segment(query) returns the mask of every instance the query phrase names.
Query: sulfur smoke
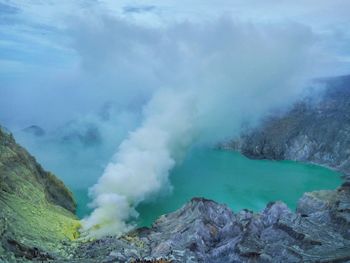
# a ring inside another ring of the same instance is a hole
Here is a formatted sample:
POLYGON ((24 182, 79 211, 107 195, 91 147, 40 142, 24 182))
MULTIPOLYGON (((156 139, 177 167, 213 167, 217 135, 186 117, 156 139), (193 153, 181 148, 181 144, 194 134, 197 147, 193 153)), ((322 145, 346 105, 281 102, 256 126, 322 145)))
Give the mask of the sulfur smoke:
POLYGON ((142 201, 151 195, 160 191, 165 187, 169 186, 168 177, 167 175, 176 162, 174 157, 176 152, 181 150, 180 148, 188 146, 191 140, 193 116, 191 106, 190 97, 175 94, 174 91, 168 90, 161 92, 154 97, 148 106, 145 113, 145 118, 141 127, 130 134, 128 139, 121 143, 119 150, 114 159, 106 168, 104 173, 97 184, 92 188, 92 192, 95 197, 94 202, 96 208, 91 215, 85 222, 85 227, 88 229, 98 224, 102 224, 100 229, 96 229, 96 234, 120 233, 129 229, 133 225, 126 225, 127 220, 138 215, 134 207, 142 201))
MULTIPOLYGON (((297 24, 273 25, 255 25, 244 23, 235 23, 230 20, 223 19, 215 22, 195 24, 188 22, 156 29, 124 24, 120 21, 115 21, 115 26, 108 25, 108 34, 114 33, 119 34, 116 59, 108 62, 111 66, 127 59, 137 64, 137 76, 151 76, 153 86, 150 90, 149 99, 142 111, 143 120, 138 128, 130 133, 120 146, 98 181, 90 190, 94 210, 91 215, 83 220, 83 225, 88 234, 93 236, 112 235, 119 235, 133 227, 138 214, 136 209, 138 204, 165 191, 171 191, 169 173, 190 147, 199 144, 211 145, 231 137, 238 133, 245 124, 254 125, 262 116, 271 111, 288 105, 301 94, 316 65, 316 50, 313 45, 315 40, 311 31, 307 28, 297 24)), ((106 30, 104 22, 99 21, 100 26, 93 29, 103 36, 106 30)), ((113 49, 108 49, 113 58, 113 49)))

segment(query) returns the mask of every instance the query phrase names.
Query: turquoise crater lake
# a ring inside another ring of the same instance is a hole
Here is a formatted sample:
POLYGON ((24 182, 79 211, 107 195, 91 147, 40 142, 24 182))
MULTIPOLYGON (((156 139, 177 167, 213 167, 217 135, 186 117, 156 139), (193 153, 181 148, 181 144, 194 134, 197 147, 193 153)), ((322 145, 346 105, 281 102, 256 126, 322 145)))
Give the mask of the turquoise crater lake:
MULTIPOLYGON (((341 182, 340 174, 324 167, 290 161, 251 160, 236 152, 207 149, 198 149, 191 152, 180 165, 174 168, 170 175, 170 180, 173 186, 173 192, 167 195, 162 195, 155 199, 139 205, 137 209, 140 214, 139 226, 148 226, 161 215, 178 209, 193 197, 205 197, 227 205, 236 211, 246 208, 256 211, 263 209, 269 201, 283 200, 292 210, 296 207, 297 200, 301 197, 304 192, 325 189, 333 189, 339 186, 341 182)), ((87 189, 75 189, 74 193, 78 203, 78 216, 83 217, 90 212, 86 205, 89 201, 87 194, 87 189)))

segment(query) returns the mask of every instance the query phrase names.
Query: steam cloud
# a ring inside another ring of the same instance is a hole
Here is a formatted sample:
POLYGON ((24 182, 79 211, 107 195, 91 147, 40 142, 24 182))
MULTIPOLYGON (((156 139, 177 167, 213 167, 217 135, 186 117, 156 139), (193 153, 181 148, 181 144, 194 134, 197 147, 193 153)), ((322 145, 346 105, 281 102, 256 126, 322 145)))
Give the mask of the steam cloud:
POLYGON ((22 1, 6 1, 0 13, 3 17, 0 65, 0 122, 14 132, 17 140, 31 151, 46 168, 53 171, 73 188, 86 188, 96 181, 99 174, 104 173, 91 191, 93 214, 84 220, 84 227, 90 235, 120 234, 133 226, 138 204, 163 192, 172 191, 168 177, 169 171, 178 163, 190 148, 198 145, 212 146, 236 135, 243 127, 252 126, 270 111, 284 109, 296 99, 312 77, 323 77, 348 73, 349 65, 349 24, 348 7, 350 2, 345 0, 323 1, 310 1, 302 5, 292 2, 276 5, 275 1, 233 1, 190 3, 183 1, 152 1, 149 7, 138 1, 100 1, 38 1, 34 4, 26 4, 22 1), (38 137, 22 130, 34 124, 45 131, 45 135, 38 137), (223 12, 238 19, 251 20, 258 24, 243 23, 217 17, 223 12), (290 19, 308 24, 314 31, 306 26, 282 22, 290 19))
MULTIPOLYGON (((136 209, 139 203, 163 191, 170 191, 171 187, 168 176, 170 171, 191 146, 198 144, 213 144, 237 134, 243 125, 254 125, 262 115, 291 103, 302 91, 318 63, 313 34, 308 28, 296 24, 274 25, 255 25, 243 23, 236 23, 227 19, 222 19, 213 23, 183 23, 156 29, 129 24, 119 21, 106 21, 102 19, 97 21, 93 33, 81 26, 78 31, 83 41, 88 34, 109 35, 109 42, 102 38, 101 43, 107 43, 108 48, 101 47, 103 63, 108 71, 118 74, 114 67, 123 72, 123 66, 135 73, 135 78, 149 80, 144 82, 148 86, 147 93, 150 98, 144 107, 142 113, 143 119, 140 126, 128 135, 96 184, 90 189, 94 210, 91 215, 83 220, 83 226, 89 235, 98 236, 110 234, 121 234, 134 226, 133 221, 138 215, 136 209)), ((96 43, 91 43, 83 49, 85 58, 84 62, 93 67, 86 56, 96 43)), ((140 89, 132 91, 140 94, 140 89)))

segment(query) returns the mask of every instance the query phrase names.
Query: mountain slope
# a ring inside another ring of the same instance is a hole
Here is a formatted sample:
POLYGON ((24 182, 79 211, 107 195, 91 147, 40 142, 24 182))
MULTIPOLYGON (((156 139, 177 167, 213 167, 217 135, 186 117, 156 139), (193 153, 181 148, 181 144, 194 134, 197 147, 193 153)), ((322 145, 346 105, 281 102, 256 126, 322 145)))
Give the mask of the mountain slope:
POLYGON ((120 238, 108 237, 82 244, 78 248, 70 262, 80 262, 84 259, 89 258, 91 262, 204 262, 212 263, 235 262, 350 262, 350 183, 344 183, 340 188, 334 191, 319 191, 307 193, 299 200, 296 212, 291 212, 283 202, 269 203, 261 213, 255 213, 245 210, 234 213, 226 206, 201 198, 194 198, 177 211, 161 217, 149 228, 141 228, 120 238))
POLYGON ((65 187, 63 183, 52 174, 43 170, 42 168, 28 152, 16 143, 11 134, 7 133, 4 129, 0 128, 0 231, 1 235, 0 244, 0 259, 7 260, 15 258, 35 259, 43 259, 56 258, 65 253, 62 242, 74 239, 77 235, 77 228, 79 224, 74 214, 76 207, 73 197, 69 190, 65 187))
POLYGON ((321 95, 316 93, 311 94, 308 98, 299 102, 288 112, 281 116, 273 117, 264 121, 262 125, 251 131, 245 133, 239 138, 224 144, 224 148, 229 149, 238 150, 248 157, 253 158, 273 159, 278 160, 284 159, 315 163, 329 167, 350 175, 350 76, 344 76, 331 79, 323 82, 326 86, 324 91, 321 95))

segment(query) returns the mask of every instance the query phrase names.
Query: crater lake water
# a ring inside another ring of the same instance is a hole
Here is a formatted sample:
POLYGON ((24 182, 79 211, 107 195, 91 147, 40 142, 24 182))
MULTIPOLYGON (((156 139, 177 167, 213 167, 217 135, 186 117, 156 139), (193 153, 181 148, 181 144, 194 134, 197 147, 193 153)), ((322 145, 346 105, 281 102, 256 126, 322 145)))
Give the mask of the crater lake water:
MULTIPOLYGON (((298 200, 304 192, 325 189, 333 189, 339 186, 341 182, 341 174, 320 166, 289 161, 251 160, 236 152, 210 149, 193 150, 182 162, 173 169, 170 175, 170 179, 173 189, 171 193, 161 195, 138 206, 137 210, 140 214, 138 226, 149 226, 161 215, 178 209, 193 197, 204 197, 228 205, 235 212, 245 208, 255 211, 261 211, 268 202, 280 200, 286 203, 291 209, 295 209, 298 200)), ((77 215, 81 218, 89 214, 87 189, 73 189, 78 205, 77 215)))

